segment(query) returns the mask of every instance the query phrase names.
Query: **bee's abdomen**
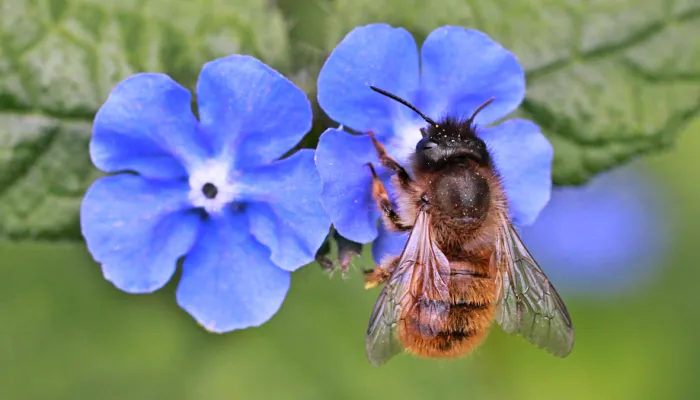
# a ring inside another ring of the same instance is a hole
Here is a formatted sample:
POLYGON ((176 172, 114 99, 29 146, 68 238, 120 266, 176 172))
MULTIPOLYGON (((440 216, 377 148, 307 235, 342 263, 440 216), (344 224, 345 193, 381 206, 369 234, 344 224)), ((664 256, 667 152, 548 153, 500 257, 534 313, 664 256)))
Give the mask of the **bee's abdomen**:
MULTIPOLYGON (((447 358, 456 357, 467 353, 479 344, 487 335, 495 316, 495 303, 496 287, 493 279, 463 269, 453 268, 449 282, 450 296, 448 316, 437 330, 431 329, 430 322, 431 317, 430 312, 426 312, 423 304, 435 300, 425 299, 417 299, 416 303, 406 308, 410 310, 404 315, 403 322, 399 330, 399 339, 406 348, 413 353, 420 356, 438 358, 447 358), (426 336, 426 332, 433 333, 426 336)), ((441 309, 432 305, 431 310, 441 309)))

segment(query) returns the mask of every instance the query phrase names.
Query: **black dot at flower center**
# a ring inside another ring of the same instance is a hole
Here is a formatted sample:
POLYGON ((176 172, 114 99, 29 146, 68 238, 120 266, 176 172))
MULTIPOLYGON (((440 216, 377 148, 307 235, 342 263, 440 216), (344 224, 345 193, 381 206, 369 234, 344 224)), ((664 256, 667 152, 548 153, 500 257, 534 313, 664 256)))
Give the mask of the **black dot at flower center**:
POLYGON ((205 183, 202 188, 202 192, 207 198, 212 199, 216 197, 218 193, 218 189, 214 184, 210 183, 205 183))

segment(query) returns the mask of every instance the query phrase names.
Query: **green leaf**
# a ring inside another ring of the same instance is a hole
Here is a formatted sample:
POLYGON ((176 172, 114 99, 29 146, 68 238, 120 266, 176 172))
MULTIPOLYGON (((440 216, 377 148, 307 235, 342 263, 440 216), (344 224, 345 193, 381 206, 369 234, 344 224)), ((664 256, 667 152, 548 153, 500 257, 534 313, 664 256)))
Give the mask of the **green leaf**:
POLYGON ((202 64, 214 58, 234 53, 252 54, 281 71, 287 70, 291 64, 286 24, 281 13, 266 0, 128 0, 111 2, 100 0, 0 0, 0 239, 74 239, 80 237, 78 210, 83 192, 98 175, 89 158, 88 149, 92 118, 115 84, 127 76, 140 71, 165 72, 181 83, 193 87, 202 64))
POLYGON ((537 122, 555 146, 554 179, 556 184, 582 184, 596 173, 613 167, 641 154, 656 152, 671 146, 676 136, 700 109, 700 3, 696 0, 589 0, 585 1, 541 0, 518 2, 507 0, 389 0, 335 0, 325 5, 327 16, 321 40, 314 41, 312 35, 307 35, 308 41, 329 51, 354 27, 374 22, 385 22, 406 28, 422 40, 432 30, 443 25, 461 25, 482 30, 514 52, 526 69, 528 84, 527 98, 517 114, 537 122))

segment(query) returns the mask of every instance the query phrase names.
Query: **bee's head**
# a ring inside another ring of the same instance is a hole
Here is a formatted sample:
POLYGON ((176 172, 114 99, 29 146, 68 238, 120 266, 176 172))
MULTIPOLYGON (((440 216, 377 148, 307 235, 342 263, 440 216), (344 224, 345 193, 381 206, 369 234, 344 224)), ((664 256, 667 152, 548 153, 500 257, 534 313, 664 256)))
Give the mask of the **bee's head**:
POLYGON ((420 167, 425 170, 434 170, 439 169, 445 165, 467 164, 472 163, 483 166, 490 166, 491 160, 485 142, 476 136, 472 121, 473 117, 465 121, 460 121, 450 118, 439 124, 432 124, 428 127, 421 129, 423 137, 416 145, 415 158, 420 167))
POLYGON ((469 119, 461 121, 449 117, 440 123, 436 123, 407 101, 374 86, 370 86, 370 88, 402 104, 411 109, 423 118, 430 126, 420 129, 423 137, 416 145, 415 158, 419 168, 427 171, 439 169, 447 165, 469 164, 474 163, 481 166, 489 166, 491 162, 489 153, 484 142, 476 136, 473 121, 477 114, 493 101, 492 97, 476 109, 469 119))

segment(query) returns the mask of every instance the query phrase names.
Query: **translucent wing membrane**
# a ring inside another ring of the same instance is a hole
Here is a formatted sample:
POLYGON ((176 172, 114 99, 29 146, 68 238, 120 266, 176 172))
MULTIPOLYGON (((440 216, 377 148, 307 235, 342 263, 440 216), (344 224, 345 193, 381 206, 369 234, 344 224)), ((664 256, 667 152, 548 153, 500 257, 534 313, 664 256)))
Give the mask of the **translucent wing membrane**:
POLYGON ((406 269, 402 271, 397 268, 394 273, 381 292, 371 315, 366 338, 366 352, 369 362, 376 366, 382 365, 392 357, 404 349, 398 340, 397 329, 402 310, 406 305, 401 303, 406 300, 410 285, 411 271, 406 269))
POLYGON ((421 336, 428 338, 436 335, 442 328, 447 320, 449 309, 449 293, 448 289, 449 269, 449 262, 444 254, 434 243, 431 236, 430 215, 423 208, 418 214, 413 228, 395 270, 380 294, 371 316, 366 339, 366 351, 369 361, 376 366, 383 364, 404 348, 398 340, 398 327, 406 323, 406 316, 410 313, 416 320, 421 336))
POLYGON ((574 340, 573 326, 567 310, 562 300, 548 279, 532 257, 506 217, 502 215, 499 235, 496 245, 493 262, 498 268, 498 278, 500 282, 500 302, 496 319, 504 331, 510 334, 519 334, 532 343, 558 357, 565 357, 571 352, 574 340))
POLYGON ((411 258, 402 259, 401 263, 414 264, 411 286, 411 295, 414 301, 412 304, 419 317, 419 328, 421 336, 425 338, 431 338, 437 335, 443 328, 449 314, 449 291, 448 284, 450 276, 449 261, 432 239, 430 232, 431 228, 428 222, 426 223, 428 234, 420 236, 414 262, 411 258))

